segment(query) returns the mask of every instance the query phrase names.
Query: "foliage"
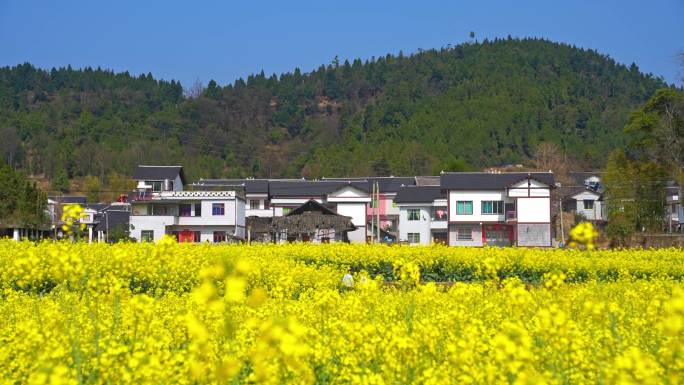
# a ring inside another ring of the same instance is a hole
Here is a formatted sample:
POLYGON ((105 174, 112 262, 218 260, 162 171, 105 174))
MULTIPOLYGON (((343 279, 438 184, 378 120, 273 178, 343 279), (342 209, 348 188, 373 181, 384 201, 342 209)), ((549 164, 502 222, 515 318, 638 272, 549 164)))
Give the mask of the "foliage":
POLYGON ((63 179, 93 175, 103 180, 113 171, 128 176, 137 163, 184 164, 189 178, 231 176, 347 176, 363 174, 426 174, 446 170, 479 168, 506 163, 529 163, 539 142, 555 143, 569 158, 584 161, 587 167, 602 165, 609 150, 627 143, 623 128, 630 110, 644 102, 665 82, 640 72, 635 66, 628 68, 597 52, 541 40, 511 38, 422 51, 412 55, 387 55, 369 60, 337 61, 308 73, 294 72, 268 76, 262 72, 222 87, 212 80, 206 88, 196 85, 188 98, 178 82, 154 79, 151 74, 137 76, 90 68, 76 70, 69 67, 44 71, 29 64, 0 68, 0 126, 8 139, 0 148, 4 157, 31 174, 43 174, 52 181, 56 190, 68 188, 63 179))
POLYGON ((570 232, 570 238, 569 247, 582 247, 591 250, 594 248, 594 241, 598 236, 598 232, 593 226, 591 222, 583 222, 576 225, 570 232))
POLYGON ((403 247, 328 245, 242 246, 180 245, 166 239, 158 244, 103 244, 39 243, 0 241, 1 283, 0 318, 2 382, 14 383, 175 383, 179 384, 222 383, 312 384, 317 383, 419 383, 423 384, 470 383, 675 383, 684 369, 684 292, 680 283, 662 273, 684 270, 682 251, 570 251, 526 250, 522 263, 544 264, 543 285, 526 286, 515 276, 500 280, 496 272, 524 251, 512 249, 461 249, 491 277, 479 284, 457 283, 449 286, 421 280, 421 266, 446 254, 458 259, 461 253, 441 247, 403 247), (340 290, 340 282, 350 262, 371 265, 380 259, 396 262, 397 286, 362 272, 356 273, 354 289, 340 290), (619 272, 610 283, 592 279, 582 283, 569 283, 578 260, 602 264, 608 258, 619 272), (655 274, 641 280, 628 271, 638 265, 655 274), (304 264, 300 260, 318 258, 320 264, 304 264))
POLYGON ((626 150, 620 149, 612 151, 607 164, 604 180, 609 213, 608 234, 619 244, 624 244, 629 236, 636 230, 643 230, 657 232, 663 231, 669 221, 665 216, 665 189, 669 181, 682 182, 682 170, 684 166, 684 92, 670 89, 661 89, 643 106, 634 111, 625 130, 629 142, 626 150))
POLYGON ((33 183, 29 182, 23 174, 14 170, 4 163, 0 162, 0 225, 38 227, 45 224, 48 220, 45 214, 47 202, 47 198, 43 192, 33 183))

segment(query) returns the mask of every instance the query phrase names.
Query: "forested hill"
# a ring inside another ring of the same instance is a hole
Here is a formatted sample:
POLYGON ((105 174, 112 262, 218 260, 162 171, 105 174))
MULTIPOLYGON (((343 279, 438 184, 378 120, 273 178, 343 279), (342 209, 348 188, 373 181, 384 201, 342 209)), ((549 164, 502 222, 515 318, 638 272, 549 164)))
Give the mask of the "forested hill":
POLYGON ((333 62, 307 74, 298 70, 278 76, 260 73, 221 88, 213 81, 186 97, 179 82, 156 80, 151 74, 138 76, 97 69, 38 69, 29 64, 0 68, 0 148, 6 161, 28 173, 55 179, 65 169, 69 177, 93 175, 105 178, 113 171, 128 175, 136 163, 183 164, 190 179, 201 177, 240 176, 344 176, 375 174, 426 174, 467 165, 477 168, 505 163, 527 163, 540 141, 554 141, 570 156, 600 167, 605 161, 609 150, 624 143, 623 128, 628 119, 630 110, 646 101, 657 88, 666 86, 662 80, 641 73, 635 65, 628 68, 597 52, 537 39, 507 39, 463 44, 445 49, 421 51, 412 55, 389 55, 364 61, 333 62))

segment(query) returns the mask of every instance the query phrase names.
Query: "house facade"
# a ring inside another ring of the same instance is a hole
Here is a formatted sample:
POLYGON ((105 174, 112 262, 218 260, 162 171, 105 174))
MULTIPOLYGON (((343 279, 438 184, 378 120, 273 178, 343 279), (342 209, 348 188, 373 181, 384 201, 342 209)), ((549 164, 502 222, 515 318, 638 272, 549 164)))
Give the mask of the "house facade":
POLYGON ((586 220, 594 222, 602 222, 607 220, 607 213, 602 194, 591 189, 580 187, 573 189, 563 197, 563 210, 569 212, 574 212, 580 215, 586 220))
POLYGON ((230 190, 184 191, 185 180, 180 166, 139 166, 134 174, 138 187, 137 191, 129 196, 131 207, 130 223, 131 227, 131 236, 141 242, 161 240, 166 235, 172 235, 180 242, 211 242, 215 243, 245 239, 245 199, 242 191, 230 190))
POLYGON ((434 243, 448 244, 448 211, 446 195, 439 186, 406 186, 399 190, 394 200, 399 210, 399 242, 404 242, 413 245, 426 245, 434 243))
POLYGON ((441 173, 440 186, 446 193, 448 209, 448 244, 454 246, 519 246, 548 247, 552 246, 551 221, 551 190, 556 187, 553 173, 464 173, 441 173))
POLYGON ((666 189, 666 207, 665 211, 667 224, 667 231, 673 233, 680 233, 684 232, 684 209, 681 202, 681 189, 676 182, 668 182, 666 189))

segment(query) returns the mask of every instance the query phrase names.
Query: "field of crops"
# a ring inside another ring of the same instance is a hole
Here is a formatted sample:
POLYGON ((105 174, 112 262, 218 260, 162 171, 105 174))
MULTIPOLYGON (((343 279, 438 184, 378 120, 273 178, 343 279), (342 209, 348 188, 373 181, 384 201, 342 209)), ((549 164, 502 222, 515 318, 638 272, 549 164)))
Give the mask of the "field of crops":
POLYGON ((234 246, 159 244, 123 244, 21 243, 0 240, 0 383, 63 384, 119 383, 190 384, 200 383, 463 384, 568 384, 625 383, 678 384, 684 380, 684 251, 675 249, 606 251, 512 249, 476 249, 330 245, 234 246), (352 288, 343 287, 342 278, 351 266, 355 280, 352 288))

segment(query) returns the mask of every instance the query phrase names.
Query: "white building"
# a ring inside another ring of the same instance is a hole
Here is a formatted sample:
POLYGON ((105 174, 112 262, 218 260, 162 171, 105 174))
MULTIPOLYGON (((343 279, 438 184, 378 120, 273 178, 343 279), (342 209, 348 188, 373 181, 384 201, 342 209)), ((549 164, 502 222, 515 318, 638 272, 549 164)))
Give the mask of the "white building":
POLYGON ((130 223, 131 227, 131 236, 139 241, 158 241, 165 235, 174 235, 179 242, 225 242, 231 240, 242 240, 245 236, 245 201, 242 191, 233 190, 213 191, 184 191, 185 178, 181 166, 139 166, 134 173, 134 178, 138 183, 137 191, 130 197, 131 209, 130 223))
POLYGON ((485 245, 504 246, 512 245, 550 247, 552 242, 551 229, 551 190, 555 184, 553 173, 467 173, 442 173, 440 186, 446 191, 448 208, 449 228, 448 244, 454 246, 481 246, 485 245))
POLYGON ((592 189, 579 187, 572 190, 563 198, 563 207, 564 211, 571 211, 580 215, 586 220, 596 222, 606 221, 607 217, 607 211, 604 203, 603 196, 600 192, 592 190, 592 189))
POLYGON ((448 213, 446 196, 442 191, 440 186, 408 186, 400 189, 394 200, 399 209, 399 241, 415 244, 447 243, 448 213))

